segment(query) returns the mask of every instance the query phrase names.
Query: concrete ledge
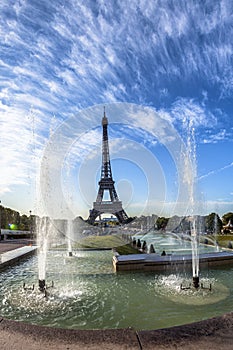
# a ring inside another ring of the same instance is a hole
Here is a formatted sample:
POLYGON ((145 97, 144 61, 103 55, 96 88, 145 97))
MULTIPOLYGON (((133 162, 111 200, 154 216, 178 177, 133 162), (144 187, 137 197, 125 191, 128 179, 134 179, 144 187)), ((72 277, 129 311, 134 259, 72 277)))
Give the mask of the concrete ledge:
POLYGON ((30 256, 34 255, 37 250, 37 247, 35 246, 26 246, 0 254, 0 271, 16 264, 24 259, 29 257, 30 256))
MULTIPOLYGON (((147 271, 159 271, 170 270, 174 269, 179 265, 192 265, 192 255, 170 255, 162 256, 155 254, 131 254, 129 255, 115 255, 113 258, 113 265, 116 271, 134 271, 138 270, 147 271)), ((233 264, 233 252, 223 251, 225 252, 208 253, 204 254, 200 254, 199 259, 200 266, 205 267, 233 264)))
POLYGON ((140 347, 136 332, 131 329, 98 330, 73 330, 54 328, 45 327, 27 324, 25 323, 3 319, 0 325, 0 338, 1 350, 22 349, 26 350, 49 349, 59 350, 70 349, 104 349, 108 350, 121 349, 127 349, 138 350, 140 347))
POLYGON ((233 314, 232 312, 228 314, 203 321, 185 325, 151 331, 142 331, 138 332, 138 336, 143 349, 151 349, 155 350, 160 349, 185 349, 202 350, 206 349, 217 350, 229 350, 233 348, 233 314))
POLYGON ((130 328, 124 329, 88 330, 73 330, 45 327, 33 325, 22 322, 13 321, 0 318, 0 340, 1 350, 38 350, 44 349, 48 350, 81 349, 97 349, 116 350, 133 349, 150 349, 157 350, 166 349, 217 350, 228 350, 232 349, 233 339, 233 312, 221 316, 195 323, 168 328, 148 331, 139 331, 137 332, 130 328))

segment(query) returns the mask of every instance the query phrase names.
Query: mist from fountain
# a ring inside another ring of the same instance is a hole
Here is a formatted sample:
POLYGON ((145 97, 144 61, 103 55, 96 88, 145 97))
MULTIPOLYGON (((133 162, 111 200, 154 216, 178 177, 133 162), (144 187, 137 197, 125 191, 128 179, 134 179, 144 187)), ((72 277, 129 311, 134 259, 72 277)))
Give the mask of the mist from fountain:
POLYGON ((202 237, 201 236, 199 242, 205 244, 213 243, 211 244, 214 246, 215 246, 217 252, 218 252, 220 251, 219 246, 216 240, 217 239, 213 239, 209 237, 208 238, 202 237), (204 240, 204 242, 201 242, 201 240, 204 240))
POLYGON ((50 239, 51 233, 52 235, 53 227, 52 220, 48 217, 44 217, 42 218, 38 218, 36 223, 37 231, 37 235, 38 257, 38 268, 39 288, 43 290, 43 284, 45 287, 46 273, 46 268, 47 254, 49 246, 50 239))
POLYGON ((68 219, 67 222, 67 242, 68 256, 72 256, 73 255, 72 248, 72 244, 71 240, 73 236, 73 221, 70 219, 68 219))
POLYGON ((193 284, 195 288, 199 288, 199 259, 198 240, 199 242, 198 236, 199 232, 198 231, 198 217, 194 215, 195 205, 196 204, 195 197, 195 189, 197 173, 196 168, 196 148, 195 135, 194 122, 191 116, 188 120, 186 118, 184 121, 184 125, 187 132, 187 145, 186 152, 184 155, 185 164, 184 162, 184 169, 185 181, 187 182, 189 193, 191 216, 192 217, 191 224, 191 234, 192 256, 192 264, 193 284))
POLYGON ((219 250, 219 246, 217 241, 218 229, 219 229, 218 224, 218 216, 215 212, 214 223, 214 231, 213 233, 215 238, 215 242, 217 249, 218 252, 219 250))
MULTIPOLYGON (((193 225, 191 232, 191 236, 192 254, 192 269, 193 279, 194 281, 198 281, 199 277, 199 256, 198 243, 197 224, 195 219, 194 218, 193 225)), ((198 287, 198 282, 194 285, 198 287)))

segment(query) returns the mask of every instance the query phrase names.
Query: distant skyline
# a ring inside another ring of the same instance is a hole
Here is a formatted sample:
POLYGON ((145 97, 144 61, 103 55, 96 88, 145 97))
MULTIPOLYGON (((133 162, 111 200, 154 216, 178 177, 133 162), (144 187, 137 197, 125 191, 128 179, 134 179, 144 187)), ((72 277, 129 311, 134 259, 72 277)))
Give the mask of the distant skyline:
POLYGON ((0 22, 0 132, 1 154, 0 199, 3 205, 29 215, 29 210, 38 215, 49 214, 55 217, 72 217, 80 215, 87 218, 97 193, 101 160, 102 117, 104 105, 109 122, 109 139, 113 176, 119 196, 128 215, 156 214, 167 216, 193 213, 203 215, 213 212, 223 214, 233 210, 233 51, 232 34, 233 3, 229 0, 195 1, 112 1, 42 0, 30 1, 2 0, 0 4, 1 17, 0 22), (194 180, 194 204, 192 198, 191 184, 194 180))

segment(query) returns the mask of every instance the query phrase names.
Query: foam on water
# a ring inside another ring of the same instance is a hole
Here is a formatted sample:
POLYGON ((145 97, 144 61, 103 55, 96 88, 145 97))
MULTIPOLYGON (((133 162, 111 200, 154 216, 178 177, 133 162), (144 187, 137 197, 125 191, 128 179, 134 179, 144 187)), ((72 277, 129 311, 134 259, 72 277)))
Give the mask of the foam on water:
POLYGON ((192 278, 184 278, 183 276, 172 274, 168 276, 156 276, 154 288, 155 286, 156 291, 164 297, 171 300, 176 303, 191 305, 200 305, 213 304, 225 299, 229 296, 230 292, 229 288, 224 285, 214 278, 204 278, 200 279, 200 284, 202 283, 204 288, 195 289, 192 285, 192 278), (191 289, 181 289, 181 284, 183 287, 187 287, 191 285, 191 289), (211 284, 211 290, 208 289, 211 284))

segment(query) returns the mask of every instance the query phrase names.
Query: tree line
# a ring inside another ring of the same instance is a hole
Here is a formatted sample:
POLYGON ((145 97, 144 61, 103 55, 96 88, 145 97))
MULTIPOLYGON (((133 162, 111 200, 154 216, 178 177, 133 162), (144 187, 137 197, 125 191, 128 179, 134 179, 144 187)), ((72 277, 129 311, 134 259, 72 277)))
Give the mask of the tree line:
MULTIPOLYGON (((233 212, 228 212, 221 217, 216 213, 212 213, 206 216, 202 216, 198 215, 195 216, 198 223, 198 227, 199 231, 204 232, 211 234, 216 233, 218 234, 221 233, 225 225, 229 223, 230 220, 233 225, 233 212)), ((189 231, 191 226, 190 221, 190 217, 179 218, 179 216, 175 216, 171 218, 163 217, 158 217, 156 221, 155 225, 158 230, 164 230, 168 228, 170 222, 172 222, 172 226, 175 230, 184 232, 189 231), (177 226, 175 225, 177 221, 177 226)), ((225 229, 225 233, 227 233, 227 229, 225 229)))
POLYGON ((30 231, 34 226, 35 220, 35 216, 29 214, 28 216, 24 214, 22 216, 19 212, 9 208, 0 205, 0 225, 1 229, 21 230, 26 231, 30 231))
MULTIPOLYGON (((0 225, 1 229, 23 230, 27 231, 34 230, 36 220, 36 216, 29 214, 30 215, 22 214, 22 215, 17 211, 0 205, 0 225)), ((221 219, 217 213, 212 213, 206 216, 197 216, 199 223, 200 230, 204 232, 210 233, 220 233, 225 225, 227 225, 230 219, 233 225, 233 212, 228 212, 221 217, 221 219)), ((176 227, 177 231, 181 231, 185 232, 190 230, 190 222, 189 217, 182 218, 178 216, 173 216, 172 218, 162 217, 157 217, 155 224, 155 228, 159 230, 164 230, 169 228, 169 222, 172 222, 172 228, 176 227), (175 225, 177 221, 177 226, 175 225)))

